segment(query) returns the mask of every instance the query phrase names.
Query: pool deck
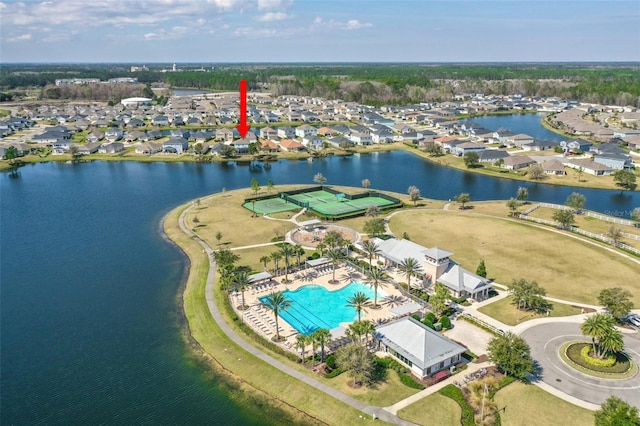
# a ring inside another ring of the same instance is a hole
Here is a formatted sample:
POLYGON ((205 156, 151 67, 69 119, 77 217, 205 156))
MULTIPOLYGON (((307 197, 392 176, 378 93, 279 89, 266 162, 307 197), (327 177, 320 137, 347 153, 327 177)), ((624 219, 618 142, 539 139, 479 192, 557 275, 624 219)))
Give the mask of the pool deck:
MULTIPOLYGON (((248 324, 257 333, 268 339, 272 338, 276 334, 274 316, 272 312, 263 306, 259 299, 273 292, 288 290, 294 291, 305 285, 318 285, 334 291, 345 287, 354 281, 363 282, 364 274, 343 266, 335 269, 335 277, 338 283, 329 283, 333 278, 333 273, 330 266, 326 266, 297 271, 287 276, 292 281, 286 284, 279 283, 285 276, 274 277, 270 283, 257 286, 261 291, 250 290, 244 291, 245 302, 250 308, 244 311, 236 310, 242 302, 240 294, 232 296, 232 303, 238 314, 242 319, 244 323, 248 324)), ((379 309, 366 308, 362 313, 362 319, 371 321, 375 324, 397 318, 389 309, 410 301, 399 292, 392 283, 378 289, 378 301, 379 309)), ((280 316, 277 323, 280 328, 280 336, 287 338, 281 344, 285 349, 298 353, 294 347, 297 331, 280 316)), ((339 324, 347 328, 349 323, 339 324)))

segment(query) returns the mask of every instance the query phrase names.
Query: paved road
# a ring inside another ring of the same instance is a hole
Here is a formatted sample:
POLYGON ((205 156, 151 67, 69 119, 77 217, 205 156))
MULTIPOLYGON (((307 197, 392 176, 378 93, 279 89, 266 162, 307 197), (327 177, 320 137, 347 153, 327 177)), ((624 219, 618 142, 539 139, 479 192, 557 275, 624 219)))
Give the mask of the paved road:
MULTIPOLYGON (((542 383, 581 400, 600 405, 608 396, 615 395, 640 408, 640 374, 625 380, 600 379, 585 375, 567 366, 560 358, 558 351, 561 345, 565 342, 571 340, 586 339, 580 331, 580 323, 555 322, 553 323, 536 325, 524 331, 520 334, 530 345, 533 358, 539 362, 543 370, 542 383)), ((636 361, 640 361, 640 335, 636 333, 624 333, 625 349, 636 361)))

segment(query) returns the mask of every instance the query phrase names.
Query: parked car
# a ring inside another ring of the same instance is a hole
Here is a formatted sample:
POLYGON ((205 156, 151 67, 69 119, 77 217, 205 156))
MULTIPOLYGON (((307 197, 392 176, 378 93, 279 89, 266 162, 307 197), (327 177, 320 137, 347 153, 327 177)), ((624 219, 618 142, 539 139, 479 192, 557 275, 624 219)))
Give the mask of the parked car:
POLYGON ((626 321, 631 324, 637 327, 640 327, 640 316, 634 314, 630 314, 625 317, 625 319, 626 321))

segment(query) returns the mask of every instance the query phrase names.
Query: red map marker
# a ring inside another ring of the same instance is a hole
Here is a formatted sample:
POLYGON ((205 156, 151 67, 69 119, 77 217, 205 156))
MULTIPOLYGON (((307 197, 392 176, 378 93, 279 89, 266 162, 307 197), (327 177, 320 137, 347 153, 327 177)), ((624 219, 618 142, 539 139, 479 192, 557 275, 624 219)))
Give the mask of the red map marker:
POLYGON ((240 134, 241 138, 245 138, 246 134, 250 130, 251 126, 247 125, 247 111, 246 100, 247 96, 246 87, 246 80, 240 80, 240 119, 239 123, 236 127, 240 134))

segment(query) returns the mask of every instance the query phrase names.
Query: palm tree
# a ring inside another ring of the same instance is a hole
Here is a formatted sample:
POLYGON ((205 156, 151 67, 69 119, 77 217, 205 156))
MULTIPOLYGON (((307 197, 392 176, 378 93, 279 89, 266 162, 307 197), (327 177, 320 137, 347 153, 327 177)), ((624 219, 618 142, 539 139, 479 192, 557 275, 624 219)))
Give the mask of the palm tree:
POLYGON ((295 255, 295 250, 293 246, 290 244, 286 243, 281 246, 280 251, 280 252, 284 258, 285 262, 285 282, 288 282, 288 278, 289 258, 294 255, 295 255))
POLYGON ((321 349, 321 362, 324 362, 325 356, 325 346, 330 342, 331 338, 331 334, 330 330, 323 328, 319 328, 312 333, 310 337, 315 341, 315 343, 319 345, 321 349))
POLYGON ((599 345, 601 349, 603 357, 605 353, 614 354, 623 350, 624 346, 624 342, 622 333, 618 329, 613 328, 599 340, 599 345))
POLYGON ((363 320, 365 321, 361 321, 361 331, 365 336, 365 345, 367 345, 369 341, 369 335, 373 336, 375 332, 375 327, 374 323, 368 320, 363 320))
POLYGON ((409 257, 404 259, 398 266, 398 270, 403 273, 403 274, 407 279, 407 284, 410 289, 412 284, 410 283, 411 277, 416 277, 419 275, 421 268, 419 262, 414 258, 409 257))
POLYGON ((301 363, 304 363, 304 355, 306 352, 305 350, 308 343, 308 336, 305 335, 301 333, 297 335, 296 336, 296 340, 295 347, 300 351, 301 357, 301 363))
POLYGON ((291 307, 292 303, 290 299, 289 300, 283 292, 279 291, 271 294, 267 296, 264 300, 263 305, 274 313, 275 322, 276 326, 276 340, 280 341, 279 329, 278 322, 278 316, 279 312, 285 311, 291 307))
POLYGON ((247 309, 245 302, 244 294, 246 290, 250 285, 248 272, 244 271, 240 271, 242 272, 237 272, 234 276, 233 282, 235 286, 241 293, 242 301, 242 305, 238 308, 243 310, 247 309))
POLYGON ((349 338, 360 343, 361 343, 362 336, 363 332, 362 321, 354 321, 356 322, 351 323, 348 328, 345 332, 345 335, 349 338))
POLYGON ((270 256, 262 256, 259 261, 264 264, 264 269, 267 270, 267 265, 271 258, 270 256))
POLYGON ((369 271, 367 279, 365 280, 366 284, 370 285, 374 290, 374 303, 373 307, 378 308, 377 301, 378 288, 384 286, 388 283, 390 279, 388 275, 383 271, 377 268, 373 268, 373 269, 369 271))
POLYGON ((357 292, 351 296, 347 301, 347 306, 355 308, 358 316, 358 321, 362 320, 361 319, 361 313, 366 307, 370 305, 370 298, 363 292, 357 292))
POLYGON ((282 259, 282 255, 281 252, 275 252, 271 254, 271 259, 273 260, 274 264, 274 274, 277 274, 278 270, 278 261, 282 259))
POLYGON ((512 198, 508 201, 507 200, 506 206, 510 209, 512 218, 514 216, 518 207, 518 202, 516 199, 512 198))
POLYGON ((612 316, 607 314, 596 313, 585 320, 581 326, 581 332, 592 339, 593 350, 594 356, 601 357, 600 351, 598 349, 599 342, 614 330, 613 326, 614 320, 612 316))
POLYGON ((381 251, 378 246, 374 241, 370 240, 365 240, 362 244, 363 249, 369 260, 370 266, 370 270, 373 266, 372 261, 375 256, 380 255, 381 251))
POLYGON ((327 244, 325 242, 321 242, 317 244, 316 248, 321 256, 325 255, 324 254, 324 252, 327 248, 327 244))
POLYGON ((332 274, 333 272, 333 277, 332 282, 335 283, 336 281, 335 276, 335 272, 337 264, 343 260, 345 256, 341 249, 337 248, 330 248, 327 252, 327 256, 330 261, 331 261, 333 267, 332 274))
POLYGON ((303 247, 299 245, 294 245, 294 254, 296 255, 297 259, 297 263, 298 267, 300 266, 301 262, 301 256, 305 255, 305 251, 303 247))

